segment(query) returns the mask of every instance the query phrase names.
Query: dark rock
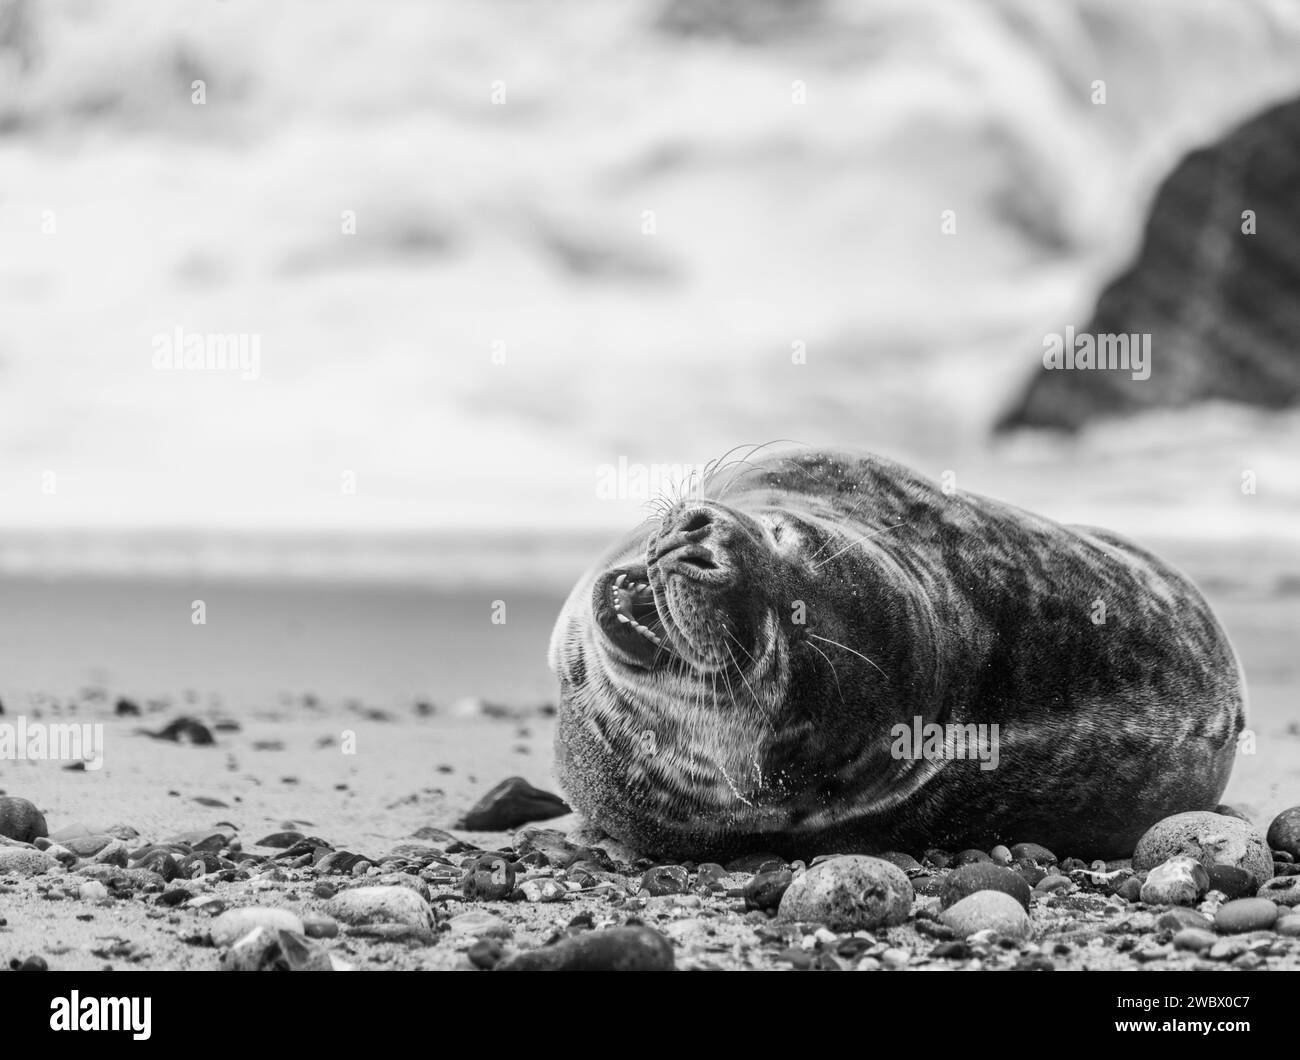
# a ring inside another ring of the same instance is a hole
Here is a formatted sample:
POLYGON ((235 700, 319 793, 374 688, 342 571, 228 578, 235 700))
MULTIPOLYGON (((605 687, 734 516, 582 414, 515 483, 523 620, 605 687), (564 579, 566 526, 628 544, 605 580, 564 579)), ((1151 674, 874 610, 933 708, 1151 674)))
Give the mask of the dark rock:
POLYGON ((1060 863, 1059 871, 1064 874, 1068 874, 1072 872, 1088 870, 1091 866, 1082 860, 1074 857, 1069 857, 1060 863))
POLYGON ((689 881, 687 870, 679 865, 658 865, 644 872, 640 882, 640 887, 653 897, 686 893, 689 881))
POLYGON ((953 856, 950 852, 936 848, 925 851, 922 860, 923 864, 936 868, 942 869, 950 867, 953 860, 953 856))
POLYGON ((954 940, 938 943, 930 952, 930 956, 936 958, 963 960, 967 959, 971 952, 968 945, 963 941, 954 940))
POLYGON ((171 854, 163 850, 156 850, 145 858, 136 863, 137 868, 147 869, 157 873, 165 882, 169 882, 179 875, 178 863, 171 854))
POLYGON ((29 843, 38 838, 45 837, 49 834, 45 819, 35 805, 27 799, 4 795, 0 800, 0 836, 29 843))
POLYGON ((1293 337, 1300 332, 1300 300, 1289 295, 1300 288, 1300 257, 1293 251, 1300 237, 1300 207, 1294 190, 1300 183, 1300 99, 1261 112, 1210 147, 1193 151, 1181 160, 1155 194, 1137 261, 1101 292, 1091 319, 1078 332, 1096 335, 1149 335, 1156 367, 1145 380, 1123 370, 1035 370, 1024 393, 996 424, 1000 432, 1030 426, 1072 431, 1101 418, 1213 400, 1277 409, 1300 403, 1300 360, 1293 337), (1258 212, 1257 232, 1243 233, 1243 208, 1258 212))
POLYGON ((48 971, 48 965, 45 959, 39 956, 30 956, 24 960, 18 965, 17 970, 22 971, 48 971))
POLYGON ((192 892, 184 888, 180 887, 165 891, 158 897, 158 903, 167 906, 176 906, 190 900, 193 896, 192 892))
POLYGON ((447 831, 430 826, 422 826, 411 837, 442 846, 444 850, 448 844, 459 842, 458 837, 447 831))
POLYGON ((783 896, 793 880, 793 873, 788 869, 782 868, 778 870, 760 873, 754 876, 744 888, 744 898, 746 909, 777 910, 783 896))
POLYGON ((493 938, 481 938, 472 943, 468 949, 466 955, 470 962, 476 967, 483 970, 493 970, 501 960, 504 952, 504 946, 500 939, 493 938))
POLYGON ((1132 876, 1119 883, 1114 892, 1117 896, 1130 903, 1140 902, 1142 882, 1136 877, 1132 876))
POLYGON ((519 954, 496 965, 496 970, 545 971, 661 971, 674 969, 674 958, 671 944, 662 934, 647 926, 618 927, 597 931, 586 931, 576 936, 564 938, 551 945, 519 954))
POLYGON ((256 842, 256 846, 279 849, 287 849, 306 838, 301 832, 293 831, 281 831, 266 836, 256 842))
POLYGON ((551 819, 571 812, 570 807, 556 795, 536 788, 520 777, 511 777, 497 785, 483 796, 455 827, 476 831, 501 831, 510 830, 530 822, 551 819))
POLYGON ((1250 872, 1235 866, 1214 864, 1207 868, 1210 889, 1219 891, 1230 899, 1248 897, 1256 893, 1258 885, 1250 872))
POLYGON ((115 714, 120 717, 141 715, 141 708, 134 701, 124 698, 119 698, 116 703, 115 708, 115 714))
POLYGON ((983 851, 975 849, 969 849, 959 852, 953 860, 952 865, 958 867, 979 863, 991 863, 992 859, 988 854, 983 851))
POLYGON ((908 874, 922 871, 922 866, 915 858, 908 854, 894 851, 888 851, 878 855, 883 860, 894 864, 908 874))
POLYGON ((196 746, 215 745, 215 737, 205 724, 191 717, 183 716, 174 720, 160 730, 146 733, 156 739, 189 743, 196 746))
POLYGON ((1016 872, 1031 888, 1037 885, 1048 874, 1046 869, 1030 858, 1018 858, 1011 867, 1012 871, 1016 872))
POLYGON ((940 892, 940 907, 946 909, 967 896, 983 890, 995 890, 1008 894, 1015 899, 1028 911, 1031 899, 1031 889, 1023 877, 1016 872, 989 862, 964 865, 952 872, 946 879, 940 892))
POLYGON ((473 859, 467 864, 461 883, 461 888, 466 897, 487 900, 500 900, 508 897, 515 889, 516 873, 511 863, 505 858, 495 855, 483 855, 473 859))
POLYGON ((318 871, 324 873, 351 875, 359 864, 374 864, 373 859, 360 854, 344 850, 324 852, 315 865, 318 871))
POLYGON ((1036 843, 1017 843, 1010 848, 1011 858, 1015 861, 1028 860, 1041 867, 1049 868, 1058 864, 1058 860, 1055 854, 1046 848, 1036 843))
POLYGON ((1267 834, 1267 842, 1270 848, 1286 853, 1293 859, 1300 859, 1300 805, 1282 811, 1270 824, 1267 834))

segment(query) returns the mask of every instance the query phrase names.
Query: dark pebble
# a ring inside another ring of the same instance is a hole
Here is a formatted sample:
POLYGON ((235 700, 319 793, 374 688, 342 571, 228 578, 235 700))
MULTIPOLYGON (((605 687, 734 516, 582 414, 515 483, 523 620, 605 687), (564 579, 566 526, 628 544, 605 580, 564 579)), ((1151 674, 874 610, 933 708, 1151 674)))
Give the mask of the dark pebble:
POLYGON ((783 868, 777 870, 756 874, 742 890, 746 909, 774 910, 778 908, 782 897, 793 880, 793 873, 789 869, 783 868))
POLYGON ((941 869, 950 867, 953 860, 953 856, 950 852, 936 848, 925 851, 922 860, 923 863, 932 867, 941 869))
POLYGON ((1274 818, 1268 829, 1266 839, 1270 848, 1290 855, 1294 859, 1300 859, 1300 805, 1284 810, 1274 818))
POLYGON ((473 859, 467 867, 461 884, 462 890, 466 897, 487 900, 501 900, 511 895, 515 887, 516 873, 510 862, 501 856, 493 855, 482 855, 473 859))
POLYGON ((873 939, 854 936, 850 936, 837 940, 834 947, 836 955, 848 960, 856 960, 867 950, 871 948, 876 944, 873 939))
POLYGON ((1279 862, 1284 863, 1295 863, 1295 858, 1288 852, 1283 850, 1271 849, 1271 854, 1275 863, 1279 862))
POLYGON ((1244 869, 1235 866, 1215 864, 1207 868, 1210 888, 1221 892, 1229 899, 1253 896, 1259 887, 1252 874, 1244 869))
POLYGON ((1055 866, 1058 862, 1056 855, 1046 848, 1038 844, 1032 843, 1019 843, 1012 846, 1010 850, 1013 860, 1018 861, 1022 859, 1027 859, 1043 867, 1055 866))
POLYGON ((315 884, 312 892, 315 897, 328 900, 334 897, 337 893, 337 888, 329 883, 323 881, 315 884))
POLYGON ((981 850, 973 849, 967 849, 958 853, 953 860, 952 864, 957 867, 980 863, 992 863, 992 859, 988 854, 981 850))
POLYGON ((175 888, 164 892, 158 899, 159 904, 167 906, 177 906, 191 899, 193 896, 191 892, 184 888, 175 888))
POLYGON ((131 716, 141 716, 141 710, 138 704, 126 698, 119 698, 116 703, 115 708, 115 715, 120 717, 131 716))
POLYGON ((22 971, 48 971, 48 965, 44 958, 37 956, 31 956, 26 959, 18 966, 17 970, 22 971))
POLYGON ((166 883, 174 879, 180 874, 177 861, 171 854, 163 850, 158 850, 153 852, 145 858, 136 863, 136 867, 150 870, 159 874, 166 883))
POLYGON ((991 862, 979 862, 962 866, 949 874, 940 892, 941 908, 946 909, 962 899, 978 891, 989 890, 1000 891, 1013 897, 1028 911, 1031 899, 1031 888, 1020 874, 1010 869, 995 865, 991 862))
POLYGON ((1059 871, 1064 874, 1068 874, 1075 871, 1089 870, 1090 864, 1078 858, 1068 857, 1059 865, 1059 871))
POLYGON ((35 805, 27 799, 10 796, 0 797, 0 836, 29 843, 36 839, 48 836, 48 830, 45 819, 35 805))
POLYGON ((496 965, 496 970, 549 971, 649 971, 672 970, 674 966, 673 946, 662 934, 644 925, 584 932, 541 948, 523 952, 496 965))
POLYGON ((183 716, 174 720, 162 729, 148 734, 156 739, 174 742, 185 742, 198 746, 215 745, 215 738, 208 727, 196 719, 187 716, 183 716))
POLYGON ((474 966, 483 970, 493 970, 500 961, 503 955, 504 949, 502 942, 495 938, 484 938, 478 940, 471 945, 467 952, 467 957, 474 966))
POLYGON ((303 833, 296 831, 280 831, 264 837, 256 842, 256 846, 279 849, 286 849, 291 847, 296 843, 306 838, 303 833))
POLYGON ((1135 876, 1126 879, 1116 887, 1114 893, 1127 902, 1134 903, 1140 901, 1141 889, 1141 881, 1135 876))
POLYGON ((498 784, 485 794, 454 827, 477 831, 506 831, 534 821, 547 820, 570 813, 570 807, 556 795, 534 787, 521 777, 511 777, 498 784))
POLYGON ((915 858, 908 854, 900 852, 889 851, 876 856, 886 861, 890 862, 909 874, 922 871, 922 866, 915 858))
POLYGON ((1019 958, 1014 966, 1014 971, 1056 971, 1055 965, 1049 958, 1040 954, 1023 956, 1019 958))
POLYGON ((660 865, 651 868, 644 873, 640 882, 641 888, 653 897, 686 893, 689 881, 687 870, 679 865, 660 865))
POLYGON ((792 947, 781 950, 775 955, 777 959, 789 962, 795 970, 810 970, 814 960, 810 953, 799 948, 792 947))
POLYGON ((970 957, 970 950, 966 942, 957 940, 938 943, 930 952, 930 957, 962 960, 970 957))
POLYGON ((1035 886, 1048 875, 1047 871, 1037 862, 1032 859, 1023 857, 1017 859, 1011 867, 1012 871, 1017 872, 1030 888, 1035 886))

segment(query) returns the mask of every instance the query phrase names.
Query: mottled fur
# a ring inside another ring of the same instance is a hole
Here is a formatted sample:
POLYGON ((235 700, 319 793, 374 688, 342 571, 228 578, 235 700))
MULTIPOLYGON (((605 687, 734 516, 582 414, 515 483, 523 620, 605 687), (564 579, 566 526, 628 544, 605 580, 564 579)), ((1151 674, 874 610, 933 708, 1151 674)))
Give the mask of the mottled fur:
POLYGON ((558 776, 573 804, 607 833, 648 854, 700 858, 761 848, 800 857, 822 852, 977 846, 1032 840, 1077 856, 1125 856, 1149 824, 1176 811, 1213 807, 1225 787, 1244 720, 1244 683, 1229 640, 1193 584, 1160 559, 1105 530, 1063 525, 987 498, 943 490, 905 467, 875 456, 805 451, 730 466, 710 475, 699 494, 633 532, 577 585, 557 623, 550 656, 563 692, 556 739, 558 776), (718 566, 700 576, 668 559, 647 565, 660 613, 672 611, 665 631, 690 661, 646 670, 619 661, 593 613, 593 593, 610 570, 645 560, 668 538, 698 540, 718 566), (998 768, 984 771, 976 760, 916 761, 892 758, 890 730, 916 716, 928 722, 998 724, 1001 744, 998 768), (694 538, 682 529, 703 512, 711 523, 694 538), (1105 604, 1105 623, 1093 622, 1097 600, 1105 604))

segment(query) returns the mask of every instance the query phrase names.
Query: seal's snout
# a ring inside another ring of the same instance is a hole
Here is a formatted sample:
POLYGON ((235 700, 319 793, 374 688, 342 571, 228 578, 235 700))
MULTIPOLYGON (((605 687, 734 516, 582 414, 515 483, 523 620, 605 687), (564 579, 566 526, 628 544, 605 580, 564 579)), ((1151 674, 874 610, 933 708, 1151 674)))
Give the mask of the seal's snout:
POLYGON ((715 581, 724 579, 735 569, 732 561, 737 545, 752 537, 739 514, 715 504, 692 503, 677 509, 666 518, 650 551, 650 561, 665 570, 702 580, 715 581))

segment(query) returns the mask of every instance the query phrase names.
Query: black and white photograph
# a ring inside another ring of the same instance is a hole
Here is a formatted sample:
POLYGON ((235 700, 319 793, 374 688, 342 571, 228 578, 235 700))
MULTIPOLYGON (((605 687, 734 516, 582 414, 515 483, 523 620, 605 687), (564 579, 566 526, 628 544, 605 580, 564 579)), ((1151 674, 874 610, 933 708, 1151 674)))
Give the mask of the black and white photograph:
MULTIPOLYGON (((1264 972, 1300 971, 1300 0, 0 0, 0 970, 23 971, 25 1029, 167 1039, 149 1021, 204 1019, 192 972, 434 972, 469 995, 504 997, 479 972, 876 972, 881 1005, 1023 990, 1030 1018, 1077 991, 1078 1016, 1113 1042, 1172 1033, 1230 1040, 1268 1030, 1264 972), (1099 973, 1059 977, 899 979, 914 971, 1099 973)), ((428 989, 429 980, 349 978, 316 1000, 428 989)), ((213 1000, 266 993, 245 976, 202 979, 213 1000)))

